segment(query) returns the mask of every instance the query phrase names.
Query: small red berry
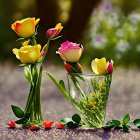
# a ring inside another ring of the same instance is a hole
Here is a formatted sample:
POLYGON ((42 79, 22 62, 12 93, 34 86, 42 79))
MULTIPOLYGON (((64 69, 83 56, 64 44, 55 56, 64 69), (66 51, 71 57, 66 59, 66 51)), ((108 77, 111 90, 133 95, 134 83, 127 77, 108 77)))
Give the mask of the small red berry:
POLYGON ((42 124, 45 126, 45 129, 50 129, 54 122, 55 121, 49 121, 51 122, 47 121, 46 121, 42 124))
POLYGON ((15 122, 12 121, 8 124, 6 124, 10 126, 10 128, 15 128, 15 122))
POLYGON ((64 128, 64 124, 60 123, 56 124, 56 126, 59 130, 60 129, 64 128))
POLYGON ((40 127, 38 125, 32 124, 30 128, 28 129, 32 131, 40 129, 40 127))

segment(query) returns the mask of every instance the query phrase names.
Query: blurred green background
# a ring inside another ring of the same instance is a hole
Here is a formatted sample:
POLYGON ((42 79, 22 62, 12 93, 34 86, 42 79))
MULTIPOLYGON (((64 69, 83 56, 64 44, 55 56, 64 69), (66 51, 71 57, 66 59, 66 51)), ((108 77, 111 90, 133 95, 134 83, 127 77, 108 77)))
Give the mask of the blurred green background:
POLYGON ((41 19, 38 30, 37 41, 43 46, 47 40, 45 34, 46 30, 55 26, 59 22, 63 23, 64 28, 61 33, 63 37, 51 43, 50 49, 47 57, 47 61, 54 63, 58 63, 61 61, 55 53, 62 42, 67 40, 83 44, 85 50, 81 62, 87 65, 90 65, 90 63, 95 57, 99 58, 105 56, 108 60, 113 59, 116 65, 121 66, 140 66, 140 0, 77 0, 10 0, 0 0, 0 42, 1 46, 0 57, 0 63, 11 62, 16 62, 17 60, 11 50, 16 47, 20 47, 19 42, 16 42, 17 37, 11 29, 11 25, 14 21, 22 19, 28 17, 37 17, 41 19))

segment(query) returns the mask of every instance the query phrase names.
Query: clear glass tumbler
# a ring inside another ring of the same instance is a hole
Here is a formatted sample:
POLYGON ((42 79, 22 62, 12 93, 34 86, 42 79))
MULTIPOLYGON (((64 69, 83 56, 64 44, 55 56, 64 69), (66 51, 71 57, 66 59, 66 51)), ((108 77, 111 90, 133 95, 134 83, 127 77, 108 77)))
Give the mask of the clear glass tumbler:
POLYGON ((106 108, 108 100, 110 87, 112 79, 112 75, 89 75, 78 73, 68 73, 67 77, 68 79, 69 97, 71 101, 71 102, 76 109, 80 115, 82 119, 82 123, 88 128, 100 128, 103 126, 106 114, 106 108))

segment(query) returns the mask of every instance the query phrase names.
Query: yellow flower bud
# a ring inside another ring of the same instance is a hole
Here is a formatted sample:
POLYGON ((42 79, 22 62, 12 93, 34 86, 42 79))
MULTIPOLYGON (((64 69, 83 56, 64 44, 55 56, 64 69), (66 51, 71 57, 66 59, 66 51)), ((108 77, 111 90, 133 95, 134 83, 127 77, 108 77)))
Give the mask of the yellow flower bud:
POLYGON ((13 52, 16 56, 18 60, 19 58, 21 62, 25 64, 27 63, 32 64, 39 60, 40 56, 41 45, 39 44, 33 46, 29 45, 25 46, 20 48, 20 49, 15 48, 14 47, 13 52))
POLYGON ((106 58, 103 58, 99 59, 97 58, 93 60, 91 64, 92 69, 95 74, 106 74, 107 73, 106 68, 107 70, 107 65, 106 58))
POLYGON ((23 38, 27 38, 32 36, 32 34, 33 36, 35 32, 35 28, 38 23, 40 20, 41 19, 36 19, 35 21, 35 18, 26 18, 24 19, 23 19, 19 21, 14 22, 11 26, 11 27, 15 32, 17 35, 23 38))

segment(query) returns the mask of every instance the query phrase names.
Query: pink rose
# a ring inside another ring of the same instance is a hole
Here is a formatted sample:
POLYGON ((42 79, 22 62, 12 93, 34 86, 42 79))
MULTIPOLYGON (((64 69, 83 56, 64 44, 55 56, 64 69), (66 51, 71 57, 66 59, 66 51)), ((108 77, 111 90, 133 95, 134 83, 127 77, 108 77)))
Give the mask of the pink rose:
POLYGON ((80 58, 83 52, 83 47, 80 46, 82 45, 75 43, 71 43, 73 42, 65 41, 67 42, 62 43, 60 48, 59 48, 57 53, 58 53, 63 60, 69 62, 73 63, 78 61, 80 58))

